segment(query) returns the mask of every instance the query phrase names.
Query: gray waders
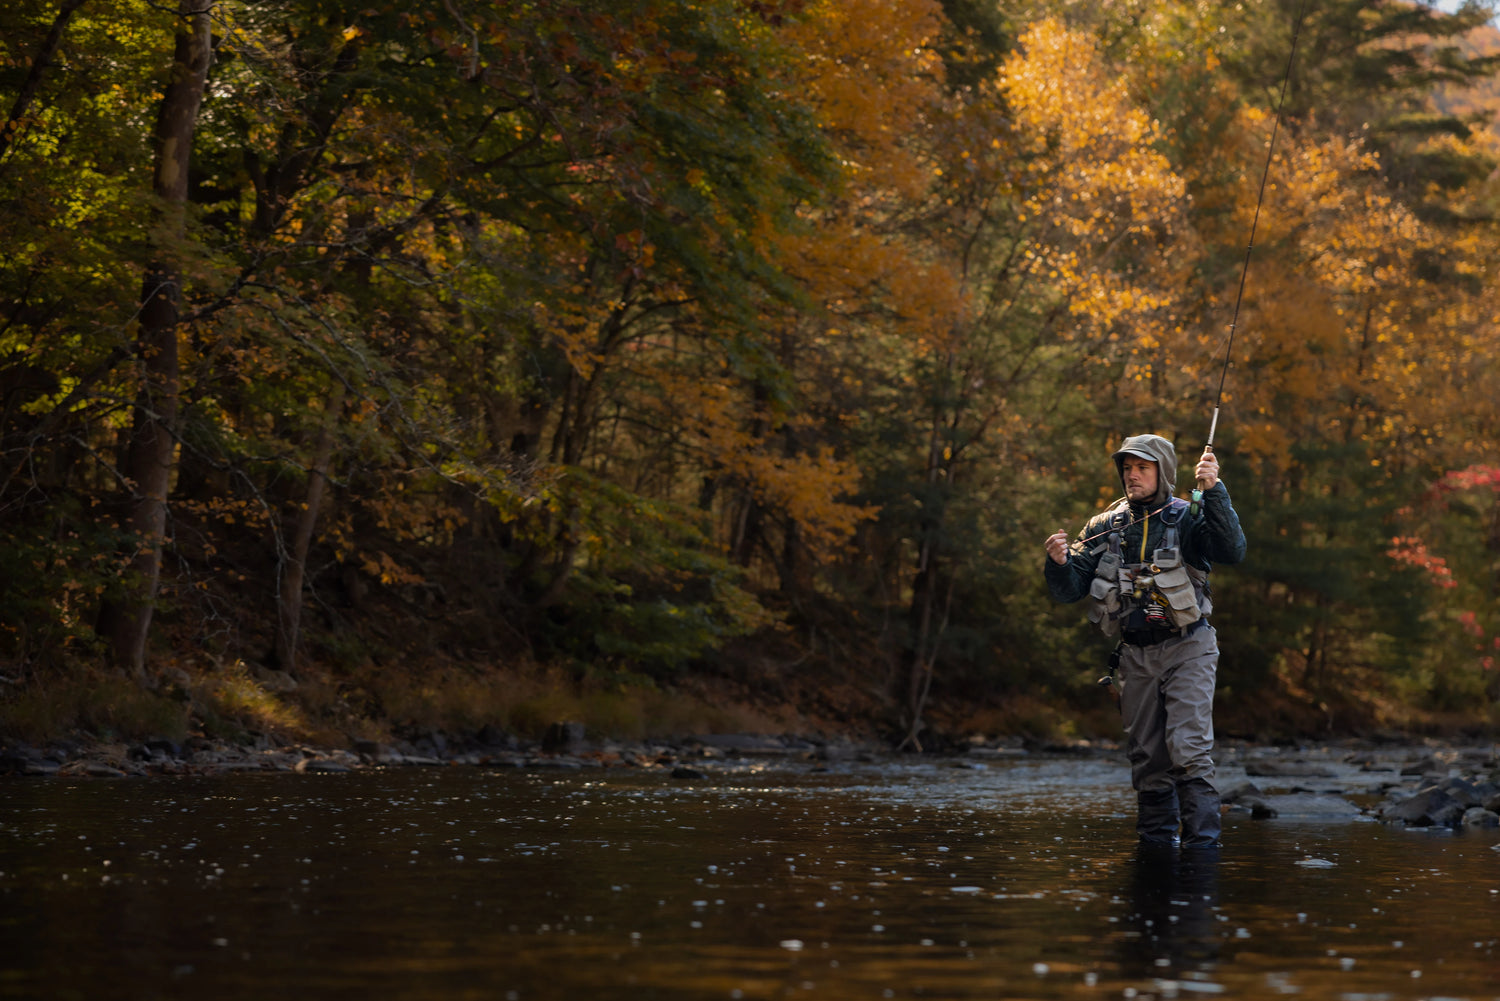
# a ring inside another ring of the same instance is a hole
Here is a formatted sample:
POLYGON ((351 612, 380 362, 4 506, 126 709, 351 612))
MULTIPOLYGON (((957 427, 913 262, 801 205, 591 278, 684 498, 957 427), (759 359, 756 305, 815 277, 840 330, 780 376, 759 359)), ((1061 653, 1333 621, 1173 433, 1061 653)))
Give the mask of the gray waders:
POLYGON ((1212 711, 1218 655, 1216 633, 1204 619, 1183 634, 1163 637, 1126 633, 1121 647, 1117 681, 1133 784, 1138 796, 1137 830, 1142 843, 1170 844, 1181 827, 1180 843, 1185 846, 1217 844, 1221 831, 1220 798, 1214 783, 1212 711))

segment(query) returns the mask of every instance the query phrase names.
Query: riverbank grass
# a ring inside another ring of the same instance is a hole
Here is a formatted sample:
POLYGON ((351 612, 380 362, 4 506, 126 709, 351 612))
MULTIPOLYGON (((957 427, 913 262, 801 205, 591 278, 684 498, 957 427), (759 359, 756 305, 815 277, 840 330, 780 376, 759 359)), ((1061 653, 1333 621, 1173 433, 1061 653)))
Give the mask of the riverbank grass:
POLYGON ((188 696, 177 690, 150 690, 118 674, 95 669, 61 678, 33 677, 24 683, 8 688, 0 700, 0 733, 23 741, 41 744, 65 737, 81 735, 103 740, 157 737, 180 741, 189 734, 193 723, 188 696))
POLYGON ((757 710, 719 693, 672 690, 647 679, 606 679, 549 668, 444 664, 418 672, 339 671, 310 667, 295 677, 238 662, 190 662, 165 668, 148 688, 115 672, 98 669, 59 679, 33 676, 0 692, 0 733, 31 744, 45 744, 64 739, 111 742, 162 739, 181 742, 194 735, 247 744, 261 737, 345 749, 360 741, 384 742, 414 735, 439 733, 461 739, 489 728, 528 742, 540 741, 551 725, 562 721, 582 723, 591 740, 637 741, 704 733, 745 732, 777 733, 797 729, 797 719, 757 710))

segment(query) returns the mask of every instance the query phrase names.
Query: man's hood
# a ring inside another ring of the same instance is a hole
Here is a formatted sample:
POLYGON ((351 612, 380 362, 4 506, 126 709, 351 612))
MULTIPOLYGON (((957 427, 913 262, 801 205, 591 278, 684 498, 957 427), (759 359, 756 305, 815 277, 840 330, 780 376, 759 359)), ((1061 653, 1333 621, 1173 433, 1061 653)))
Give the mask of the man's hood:
POLYGON ((1177 456, 1172 442, 1158 435, 1147 434, 1128 437, 1112 456, 1124 489, 1123 464, 1125 456, 1132 455, 1155 462, 1158 467, 1158 492, 1150 503, 1154 506, 1163 504, 1174 495, 1177 470, 1177 456))

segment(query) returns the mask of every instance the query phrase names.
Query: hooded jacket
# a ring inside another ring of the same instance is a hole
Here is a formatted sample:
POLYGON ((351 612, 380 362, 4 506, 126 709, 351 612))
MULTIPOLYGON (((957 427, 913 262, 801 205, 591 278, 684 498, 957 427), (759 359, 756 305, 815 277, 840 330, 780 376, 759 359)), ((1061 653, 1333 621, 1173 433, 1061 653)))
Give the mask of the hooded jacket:
MULTIPOLYGON (((1102 532, 1107 534, 1112 517, 1123 506, 1129 509, 1129 523, 1122 532, 1121 549, 1133 559, 1143 551, 1149 555, 1160 545, 1165 526, 1157 514, 1174 496, 1178 466, 1175 448, 1169 440, 1156 435, 1140 435, 1127 438, 1112 456, 1123 489, 1123 462, 1126 455, 1136 455, 1158 463, 1158 489, 1152 500, 1136 505, 1123 498, 1088 522, 1071 545, 1067 563, 1059 566, 1049 558, 1044 561, 1044 571, 1050 594, 1057 602, 1072 603, 1088 597, 1101 554, 1102 532)), ((1223 481, 1204 492, 1202 506, 1197 515, 1182 514, 1177 526, 1183 562, 1207 573, 1214 564, 1235 564, 1245 558, 1246 540, 1223 481)))

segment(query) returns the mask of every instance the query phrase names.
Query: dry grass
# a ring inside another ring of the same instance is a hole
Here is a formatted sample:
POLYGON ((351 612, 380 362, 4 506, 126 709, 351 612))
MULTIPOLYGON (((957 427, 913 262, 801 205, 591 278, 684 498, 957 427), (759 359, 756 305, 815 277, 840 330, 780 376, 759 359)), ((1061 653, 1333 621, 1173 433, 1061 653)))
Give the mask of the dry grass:
POLYGON ((989 737, 1015 735, 1050 741, 1064 741, 1079 737, 1079 722, 1074 716, 1033 696, 1021 694, 1006 699, 998 705, 981 707, 955 721, 954 728, 957 732, 989 737))
POLYGON ((269 690, 255 678, 243 662, 237 662, 213 672, 202 674, 193 679, 190 687, 197 716, 205 723, 217 724, 225 730, 224 736, 234 736, 236 731, 265 733, 288 739, 317 741, 320 735, 300 705, 279 694, 269 690))
POLYGON ((641 740, 682 734, 776 729, 768 719, 738 704, 712 702, 691 693, 666 690, 645 681, 626 683, 578 679, 558 669, 534 667, 459 666, 451 664, 415 672, 392 672, 369 669, 349 673, 336 686, 325 680, 305 682, 297 695, 313 714, 342 717, 345 731, 372 739, 387 738, 393 729, 435 730, 451 734, 473 733, 488 725, 531 741, 540 739, 550 725, 561 720, 582 722, 593 739, 641 740))
POLYGON ((0 693, 0 734, 38 744, 73 734, 109 741, 164 737, 179 741, 194 733, 240 741, 256 733, 323 746, 344 746, 361 739, 384 741, 403 731, 430 730, 465 736, 489 725, 527 740, 539 740, 551 724, 561 721, 581 721, 592 739, 642 740, 718 732, 778 732, 789 728, 786 720, 709 692, 671 691, 641 680, 632 684, 575 678, 558 669, 445 665, 416 670, 391 671, 372 668, 337 672, 310 667, 299 674, 295 690, 282 691, 272 677, 241 663, 204 663, 200 661, 167 665, 154 691, 110 671, 89 671, 49 684, 40 680, 0 693))
POLYGON ((22 687, 7 689, 0 699, 0 734, 36 744, 80 732, 108 740, 119 739, 136 740, 154 737, 181 740, 189 733, 190 717, 188 702, 180 693, 151 691, 116 673, 92 669, 63 679, 33 678, 22 687))

